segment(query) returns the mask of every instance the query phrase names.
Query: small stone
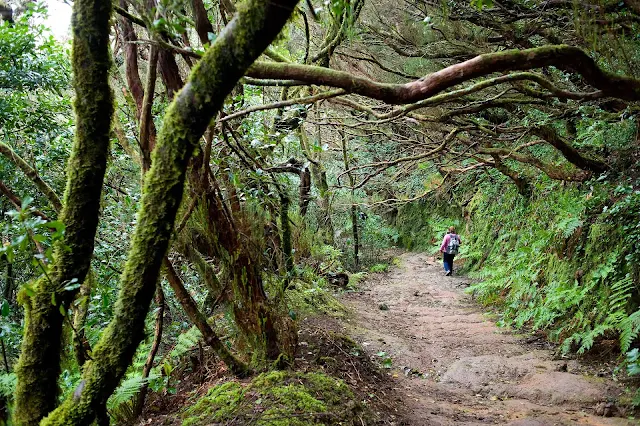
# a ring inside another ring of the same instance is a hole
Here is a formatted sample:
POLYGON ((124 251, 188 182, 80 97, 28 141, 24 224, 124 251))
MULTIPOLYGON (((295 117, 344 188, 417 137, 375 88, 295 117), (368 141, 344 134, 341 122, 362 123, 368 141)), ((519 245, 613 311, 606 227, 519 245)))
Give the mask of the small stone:
POLYGON ((388 311, 389 309, 388 305, 386 303, 383 303, 379 304, 379 309, 383 311, 388 311))

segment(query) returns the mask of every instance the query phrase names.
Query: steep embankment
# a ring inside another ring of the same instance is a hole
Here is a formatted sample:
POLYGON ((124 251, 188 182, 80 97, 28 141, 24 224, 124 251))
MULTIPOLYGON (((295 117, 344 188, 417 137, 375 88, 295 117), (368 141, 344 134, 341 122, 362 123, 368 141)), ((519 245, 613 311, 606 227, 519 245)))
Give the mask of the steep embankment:
POLYGON ((462 290, 467 284, 465 277, 443 277, 440 267, 433 258, 420 254, 406 254, 401 257, 402 266, 386 274, 375 275, 362 285, 361 291, 346 295, 343 300, 354 309, 355 317, 345 328, 345 332, 351 334, 373 358, 392 358, 389 380, 397 382, 397 390, 409 413, 407 423, 413 425, 473 425, 478 424, 557 425, 583 424, 594 425, 625 425, 634 423, 620 417, 606 418, 596 414, 622 415, 614 403, 623 391, 614 381, 587 374, 588 368, 574 360, 555 359, 552 351, 546 348, 543 340, 530 343, 507 330, 499 328, 483 314, 482 309, 462 290))

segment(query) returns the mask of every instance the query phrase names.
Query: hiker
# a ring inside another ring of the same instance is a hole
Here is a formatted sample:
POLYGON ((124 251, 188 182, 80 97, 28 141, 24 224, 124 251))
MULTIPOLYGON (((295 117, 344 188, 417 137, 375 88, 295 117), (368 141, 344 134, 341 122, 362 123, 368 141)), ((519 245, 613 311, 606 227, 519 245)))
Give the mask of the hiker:
POLYGON ((461 241, 460 236, 457 234, 454 226, 450 226, 445 236, 441 245, 440 250, 443 254, 443 263, 446 276, 451 276, 453 272, 453 267, 454 257, 458 252, 461 241))

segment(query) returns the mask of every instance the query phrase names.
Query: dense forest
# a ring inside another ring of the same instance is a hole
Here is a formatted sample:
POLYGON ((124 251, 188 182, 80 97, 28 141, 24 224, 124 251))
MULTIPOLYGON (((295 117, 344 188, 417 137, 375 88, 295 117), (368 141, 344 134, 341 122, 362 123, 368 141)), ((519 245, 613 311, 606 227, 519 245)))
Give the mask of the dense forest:
MULTIPOLYGON (((200 370, 200 392, 191 393, 172 413, 175 424, 259 424, 264 425, 385 424, 343 381, 320 368, 300 368, 303 317, 322 315, 348 318, 339 295, 356 291, 365 276, 389 271, 402 251, 436 255, 448 227, 456 226, 463 242, 455 267, 471 279, 465 293, 496 315, 498 325, 548 340, 558 357, 579 358, 606 346, 616 377, 628 385, 627 406, 640 405, 633 387, 640 372, 640 73, 640 2, 636 0, 305 0, 144 0, 74 0, 69 34, 55 37, 47 25, 48 4, 22 0, 0 1, 0 424, 29 425, 136 424, 172 395, 180 395, 200 370), (242 402, 250 399, 262 408, 249 410, 242 402)), ((339 349, 346 357, 358 345, 345 336, 339 349)), ((380 352, 380 369, 392 360, 380 352)))

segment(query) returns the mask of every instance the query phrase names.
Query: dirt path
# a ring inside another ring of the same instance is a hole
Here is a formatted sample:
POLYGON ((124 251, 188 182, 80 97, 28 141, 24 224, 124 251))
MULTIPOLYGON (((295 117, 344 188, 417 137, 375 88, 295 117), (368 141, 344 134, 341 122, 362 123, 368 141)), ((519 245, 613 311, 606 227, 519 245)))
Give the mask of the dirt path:
POLYGON ((354 309, 355 315, 346 329, 373 358, 381 350, 392 356, 393 364, 390 374, 410 414, 408 420, 411 425, 470 425, 493 424, 526 425, 624 425, 637 423, 617 417, 607 418, 595 415, 595 409, 602 410, 606 403, 620 395, 621 390, 613 381, 581 375, 578 361, 554 361, 552 351, 537 348, 496 325, 484 316, 482 309, 463 292, 467 282, 463 277, 444 277, 438 263, 425 255, 409 253, 401 257, 402 265, 387 274, 377 274, 361 286, 362 291, 345 295, 344 302, 354 309), (389 310, 379 309, 383 303, 389 310))

